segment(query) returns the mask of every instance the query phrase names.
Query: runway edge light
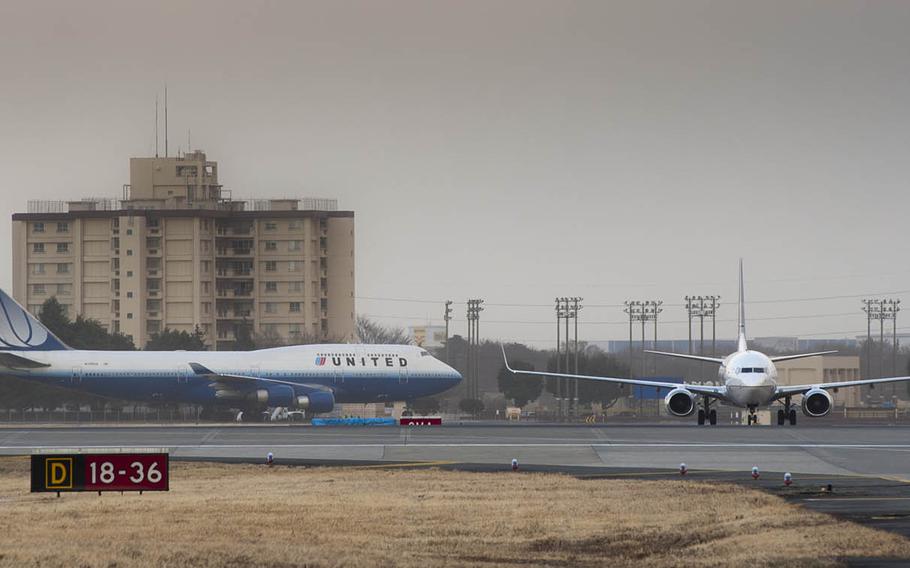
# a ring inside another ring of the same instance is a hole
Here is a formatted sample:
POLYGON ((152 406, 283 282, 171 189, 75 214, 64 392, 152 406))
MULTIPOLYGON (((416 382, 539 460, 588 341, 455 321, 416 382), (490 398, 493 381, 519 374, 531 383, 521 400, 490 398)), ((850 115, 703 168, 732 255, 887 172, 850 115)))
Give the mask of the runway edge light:
POLYGON ((791 473, 787 472, 784 475, 784 485, 786 486, 790 486, 793 482, 791 473))
POLYGON ((268 452, 266 457, 266 461, 267 465, 272 466, 274 462, 274 456, 272 452, 268 452))
POLYGON ((679 471, 680 475, 686 475, 687 471, 687 467, 685 463, 681 463, 679 467, 679 471))
POLYGON ((518 460, 514 458, 513 458, 511 462, 511 467, 512 471, 518 471, 519 467, 518 460))
POLYGON ((752 478, 756 480, 759 479, 760 475, 759 469, 757 466, 753 466, 751 473, 752 478))

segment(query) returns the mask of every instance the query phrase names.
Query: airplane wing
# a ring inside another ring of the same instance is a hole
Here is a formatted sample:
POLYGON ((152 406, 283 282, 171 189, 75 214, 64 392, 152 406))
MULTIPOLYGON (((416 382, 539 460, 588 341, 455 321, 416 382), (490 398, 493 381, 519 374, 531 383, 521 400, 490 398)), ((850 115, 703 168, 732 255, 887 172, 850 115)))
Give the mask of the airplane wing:
POLYGON ((239 388, 251 388, 264 385, 262 383, 271 384, 286 385, 312 391, 317 390, 329 392, 332 390, 322 385, 305 384, 281 380, 250 376, 218 373, 196 362, 190 362, 189 365, 197 376, 209 377, 215 384, 216 388, 221 387, 229 390, 239 388))
POLYGON ((650 350, 643 350, 647 353, 670 357, 708 362, 711 362, 719 365, 724 362, 723 358, 710 357, 670 352, 666 352, 650 350))
POLYGON ((677 388, 685 388, 693 393, 698 394, 719 397, 723 397, 724 387, 720 386, 706 385, 698 385, 623 378, 568 374, 551 372, 532 371, 513 369, 509 366, 504 347, 501 346, 506 369, 514 374, 520 374, 536 376, 563 378, 599 381, 630 385, 661 388, 666 388, 670 390, 677 388))
POLYGON ((811 357, 819 356, 837 353, 836 349, 831 351, 827 351, 808 353, 787 355, 771 357, 770 358, 772 362, 779 362, 811 357))
POLYGON ((30 369, 51 367, 49 364, 43 363, 27 357, 9 352, 0 352, 0 366, 6 367, 12 369, 30 369))
POLYGON ((812 384, 808 385, 786 385, 778 386, 777 390, 777 394, 781 396, 797 394, 803 394, 813 389, 832 389, 893 382, 910 381, 910 376, 902 376, 900 377, 890 377, 874 379, 866 379, 851 381, 812 384))

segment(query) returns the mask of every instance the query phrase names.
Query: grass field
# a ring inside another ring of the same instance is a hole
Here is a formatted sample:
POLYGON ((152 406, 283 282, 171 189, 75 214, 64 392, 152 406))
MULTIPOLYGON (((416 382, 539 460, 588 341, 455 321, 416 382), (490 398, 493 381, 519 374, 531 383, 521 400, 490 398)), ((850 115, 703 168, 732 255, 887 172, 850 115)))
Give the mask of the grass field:
POLYGON ((30 495, 27 458, 1 458, 0 463, 0 565, 5 566, 397 566, 481 565, 616 566, 643 564, 658 566, 772 565, 777 566, 833 565, 845 557, 910 557, 910 540, 797 508, 776 497, 742 487, 682 481, 583 480, 552 474, 446 472, 432 469, 299 468, 234 465, 171 463, 171 492, 152 494, 67 494, 58 499, 52 494, 30 495))

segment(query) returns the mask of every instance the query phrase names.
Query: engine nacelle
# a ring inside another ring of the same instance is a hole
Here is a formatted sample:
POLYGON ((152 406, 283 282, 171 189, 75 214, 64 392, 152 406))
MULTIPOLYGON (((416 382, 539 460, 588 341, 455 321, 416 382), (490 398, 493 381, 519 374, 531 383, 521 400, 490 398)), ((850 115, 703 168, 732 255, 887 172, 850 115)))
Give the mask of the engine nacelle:
POLYGON ((676 388, 669 392, 665 398, 666 408, 671 415, 681 417, 688 416, 694 413, 696 409, 696 395, 684 388, 676 388))
POLYGON ((330 412, 333 410, 335 401, 334 396, 331 392, 325 391, 315 391, 305 395, 300 395, 296 397, 296 407, 303 410, 307 410, 312 414, 330 412))
POLYGON ((252 402, 261 405, 271 407, 293 407, 296 403, 296 396, 293 387, 286 385, 272 385, 264 389, 258 389, 249 394, 247 398, 252 402))
POLYGON ((801 404, 802 411, 806 416, 813 417, 821 417, 827 415, 831 410, 833 406, 833 398, 826 390, 820 389, 812 389, 803 396, 801 404))

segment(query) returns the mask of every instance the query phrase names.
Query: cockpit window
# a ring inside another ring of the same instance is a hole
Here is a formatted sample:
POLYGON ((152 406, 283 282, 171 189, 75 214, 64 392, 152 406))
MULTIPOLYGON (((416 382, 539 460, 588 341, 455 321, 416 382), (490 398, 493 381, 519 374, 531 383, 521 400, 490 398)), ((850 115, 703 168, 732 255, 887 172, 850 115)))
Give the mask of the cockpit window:
POLYGON ((765 368, 759 367, 755 368, 742 368, 738 371, 741 373, 762 373, 762 374, 766 372, 765 368))
POLYGON ((430 355, 427 351, 423 350, 421 351, 420 352, 420 356, 423 357, 430 356, 430 355))

